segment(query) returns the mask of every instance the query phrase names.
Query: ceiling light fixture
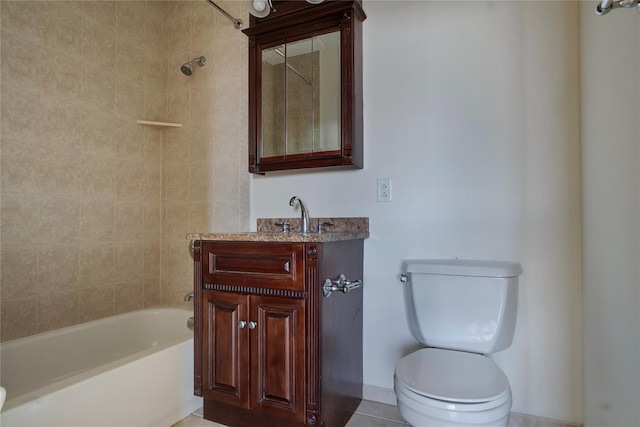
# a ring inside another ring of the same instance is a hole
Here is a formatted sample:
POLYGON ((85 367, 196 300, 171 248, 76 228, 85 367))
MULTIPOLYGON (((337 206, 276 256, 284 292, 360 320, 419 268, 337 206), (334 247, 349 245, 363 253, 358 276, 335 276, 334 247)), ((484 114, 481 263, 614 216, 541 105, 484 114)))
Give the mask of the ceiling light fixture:
MULTIPOLYGON (((247 0, 248 8, 250 14, 258 18, 264 18, 270 14, 271 10, 275 10, 272 3, 272 0, 247 0)), ((326 0, 305 0, 311 4, 320 4, 326 0)))
POLYGON ((270 12, 273 7, 271 0, 248 0, 248 5, 249 13, 254 16, 258 18, 263 18, 269 15, 270 12))

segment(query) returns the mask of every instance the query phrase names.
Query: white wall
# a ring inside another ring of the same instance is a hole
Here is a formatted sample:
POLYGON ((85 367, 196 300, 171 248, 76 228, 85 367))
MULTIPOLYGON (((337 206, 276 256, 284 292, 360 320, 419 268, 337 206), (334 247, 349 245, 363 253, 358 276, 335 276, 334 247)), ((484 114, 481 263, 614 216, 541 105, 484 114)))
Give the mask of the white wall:
POLYGON ((449 257, 516 260, 523 264, 518 319, 513 347, 493 357, 508 375, 514 395, 513 411, 580 423, 582 415, 581 241, 579 144, 577 4, 561 2, 429 2, 373 1, 364 3, 368 18, 364 24, 364 77, 365 169, 356 171, 316 172, 254 176, 251 180, 251 218, 299 215, 286 203, 293 194, 305 200, 313 216, 369 216, 372 236, 365 243, 365 337, 365 385, 392 389, 395 362, 417 346, 406 325, 399 273, 401 261, 406 258, 449 257), (376 181, 377 177, 392 177, 393 202, 376 204, 376 181))
POLYGON ((640 426, 640 253, 640 75, 640 17, 636 10, 616 10, 603 17, 595 16, 592 3, 581 4, 580 21, 582 88, 582 118, 584 208, 584 306, 585 426, 640 426))

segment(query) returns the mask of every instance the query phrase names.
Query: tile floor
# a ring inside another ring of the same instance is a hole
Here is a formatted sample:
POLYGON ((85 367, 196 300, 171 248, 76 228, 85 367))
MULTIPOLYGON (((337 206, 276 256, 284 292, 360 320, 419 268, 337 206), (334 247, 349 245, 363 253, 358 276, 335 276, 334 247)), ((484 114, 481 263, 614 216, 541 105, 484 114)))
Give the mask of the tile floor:
MULTIPOLYGON (((363 400, 361 404, 345 427, 402 427, 403 423, 402 419, 396 407, 397 406, 363 400)), ((203 419, 200 410, 177 423, 172 427, 225 427, 220 424, 208 421, 203 419)))
MULTIPOLYGON (((353 416, 345 427, 411 427, 408 423, 404 423, 395 405, 390 405, 371 401, 363 400, 353 416)), ((580 427, 558 421, 521 414, 511 413, 509 421, 509 427, 580 427)), ((202 418, 202 408, 193 414, 176 423, 171 427, 227 427, 220 424, 208 421, 202 418)))

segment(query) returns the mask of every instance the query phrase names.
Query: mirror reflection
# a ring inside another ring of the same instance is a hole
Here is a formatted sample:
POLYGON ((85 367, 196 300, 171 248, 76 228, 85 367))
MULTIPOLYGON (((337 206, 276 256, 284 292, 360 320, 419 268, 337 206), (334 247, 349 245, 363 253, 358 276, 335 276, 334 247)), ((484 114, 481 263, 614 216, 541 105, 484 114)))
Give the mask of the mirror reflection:
POLYGON ((261 157, 295 157, 321 152, 341 150, 341 111, 340 32, 337 31, 289 43, 281 44, 262 51, 262 100, 261 157))

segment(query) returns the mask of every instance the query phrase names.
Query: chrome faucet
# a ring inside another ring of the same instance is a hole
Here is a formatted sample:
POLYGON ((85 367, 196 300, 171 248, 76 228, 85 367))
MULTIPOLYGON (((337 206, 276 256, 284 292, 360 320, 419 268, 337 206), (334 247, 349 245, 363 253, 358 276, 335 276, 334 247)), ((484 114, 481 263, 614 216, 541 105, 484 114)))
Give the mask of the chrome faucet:
POLYGON ((194 298, 194 292, 189 292, 191 293, 186 294, 183 299, 186 302, 192 301, 194 298))
POLYGON ((300 206, 301 210, 301 233, 308 233, 310 230, 310 223, 307 209, 302 200, 296 196, 293 196, 289 202, 290 206, 295 206, 296 200, 300 206))

